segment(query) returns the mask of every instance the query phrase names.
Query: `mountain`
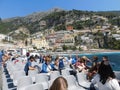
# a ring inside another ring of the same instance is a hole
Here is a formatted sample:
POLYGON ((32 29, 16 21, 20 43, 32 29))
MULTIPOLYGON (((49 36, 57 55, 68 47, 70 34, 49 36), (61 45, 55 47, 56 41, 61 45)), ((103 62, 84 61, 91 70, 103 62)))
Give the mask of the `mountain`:
POLYGON ((29 30, 29 33, 32 34, 39 31, 43 31, 47 29, 51 29, 52 28, 56 30, 56 31, 61 30, 65 30, 67 25, 71 25, 75 28, 73 29, 78 29, 78 30, 86 28, 92 28, 96 26, 97 25, 102 25, 103 23, 103 21, 98 17, 102 17, 101 16, 107 19, 108 19, 108 23, 116 24, 116 25, 120 26, 119 18, 120 14, 120 11, 110 11, 98 12, 88 11, 74 10, 76 9, 66 11, 58 8, 55 8, 45 12, 36 12, 27 16, 23 17, 17 17, 6 19, 0 20, 0 33, 7 34, 8 34, 17 30, 22 27, 27 28, 25 29, 29 30), (97 18, 97 19, 93 17, 96 16, 97 18))
POLYGON ((120 16, 120 11, 101 11, 97 12, 94 12, 98 15, 99 15, 110 18, 109 16, 113 16, 116 17, 120 16))
POLYGON ((21 27, 25 27, 28 28, 31 34, 36 32, 39 31, 40 31, 40 27, 41 27, 43 26, 39 24, 42 23, 41 21, 43 17, 45 17, 54 12, 59 12, 63 10, 56 8, 54 9, 52 9, 46 12, 37 12, 27 16, 23 17, 17 17, 1 20, 0 21, 0 33, 7 34, 12 31, 14 31, 21 27))

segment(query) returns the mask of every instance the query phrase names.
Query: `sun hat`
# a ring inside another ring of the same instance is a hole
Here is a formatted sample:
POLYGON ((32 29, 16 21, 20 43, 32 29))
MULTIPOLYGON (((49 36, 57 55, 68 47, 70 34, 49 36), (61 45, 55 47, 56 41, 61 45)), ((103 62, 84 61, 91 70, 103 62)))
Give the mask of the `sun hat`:
POLYGON ((83 59, 85 60, 89 60, 86 56, 82 56, 83 59))

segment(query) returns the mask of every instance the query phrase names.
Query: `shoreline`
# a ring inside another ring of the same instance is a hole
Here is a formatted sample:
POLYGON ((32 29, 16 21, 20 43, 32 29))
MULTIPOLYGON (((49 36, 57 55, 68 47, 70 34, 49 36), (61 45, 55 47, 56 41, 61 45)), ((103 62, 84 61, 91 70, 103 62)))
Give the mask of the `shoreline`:
POLYGON ((93 54, 97 54, 101 53, 99 54, 104 53, 120 53, 120 50, 113 50, 99 49, 93 49, 91 50, 83 51, 81 51, 77 52, 79 51, 75 52, 77 51, 65 52, 50 52, 42 53, 40 54, 45 54, 49 55, 49 54, 54 56, 55 55, 61 55, 59 56, 66 55, 75 55, 86 54, 84 55, 93 54))

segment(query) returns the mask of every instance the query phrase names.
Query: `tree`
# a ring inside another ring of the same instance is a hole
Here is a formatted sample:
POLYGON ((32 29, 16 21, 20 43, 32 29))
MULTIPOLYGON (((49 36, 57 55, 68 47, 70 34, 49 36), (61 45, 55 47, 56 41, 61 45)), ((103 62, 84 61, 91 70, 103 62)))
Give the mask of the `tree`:
POLYGON ((85 21, 85 25, 87 28, 88 26, 90 30, 95 24, 96 23, 92 21, 94 20, 87 20, 85 21))
POLYGON ((32 48, 37 50, 37 47, 35 46, 32 48))
POLYGON ((71 49, 74 51, 77 49, 76 46, 72 46, 71 49))
POLYGON ((28 46, 28 42, 29 41, 25 40, 25 46, 28 46))
POLYGON ((74 29, 83 29, 84 27, 83 28, 84 24, 83 21, 76 21, 78 22, 74 22, 73 25, 74 29))
POLYGON ((58 25, 60 26, 55 26, 55 30, 57 31, 62 30, 66 30, 66 29, 65 25, 58 25))
POLYGON ((32 45, 32 39, 30 39, 30 45, 32 45))
POLYGON ((62 47, 65 52, 68 48, 66 45, 63 45, 62 47))
POLYGON ((74 38, 76 46, 77 45, 79 44, 77 37, 76 35, 74 38))
POLYGON ((103 47, 102 42, 103 37, 103 33, 100 32, 100 29, 98 32, 93 35, 95 36, 94 39, 96 42, 97 40, 98 48, 102 48, 103 47))
POLYGON ((117 19, 111 19, 110 22, 112 25, 116 25, 120 26, 120 18, 115 18, 117 19))
POLYGON ((82 49, 83 48, 79 47, 79 51, 82 51, 82 49))
POLYGON ((111 37, 109 39, 108 45, 110 49, 120 50, 120 40, 116 40, 115 38, 111 37))
POLYGON ((106 48, 108 48, 108 32, 105 32, 104 35, 103 39, 104 41, 103 47, 106 48))

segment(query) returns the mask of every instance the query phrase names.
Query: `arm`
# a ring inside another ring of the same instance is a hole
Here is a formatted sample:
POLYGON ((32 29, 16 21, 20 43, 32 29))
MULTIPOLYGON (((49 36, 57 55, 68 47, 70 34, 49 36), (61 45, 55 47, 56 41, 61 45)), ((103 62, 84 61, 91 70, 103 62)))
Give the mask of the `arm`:
POLYGON ((50 66, 51 66, 53 71, 56 70, 57 70, 54 66, 54 64, 50 64, 50 66))
POLYGON ((118 81, 116 79, 112 79, 111 81, 111 85, 113 90, 120 90, 120 87, 118 81))
POLYGON ((30 70, 35 70, 35 68, 31 66, 31 62, 28 63, 29 69, 30 70))
POLYGON ((35 70, 35 68, 30 66, 29 65, 29 70, 35 70))
POLYGON ((47 71, 47 67, 45 63, 42 65, 42 72, 45 73, 49 73, 47 71))

